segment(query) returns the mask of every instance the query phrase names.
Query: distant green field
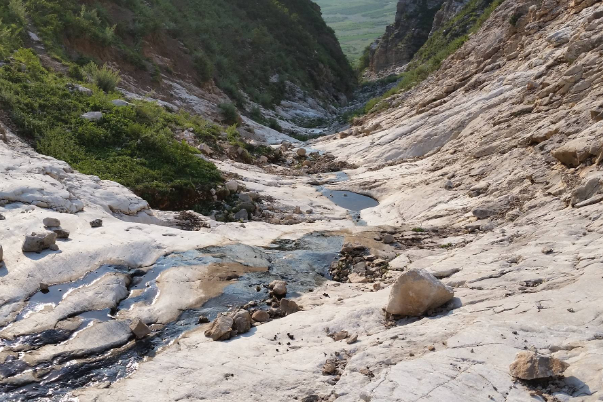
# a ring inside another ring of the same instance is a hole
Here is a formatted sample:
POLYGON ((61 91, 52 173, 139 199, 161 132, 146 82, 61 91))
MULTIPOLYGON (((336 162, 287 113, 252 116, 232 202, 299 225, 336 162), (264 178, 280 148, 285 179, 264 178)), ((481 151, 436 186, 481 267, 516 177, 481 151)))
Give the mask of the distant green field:
POLYGON ((334 29, 344 52, 354 64, 361 55, 364 48, 384 33, 386 26, 393 23, 396 11, 397 0, 313 0, 322 7, 323 16, 328 25, 334 29))

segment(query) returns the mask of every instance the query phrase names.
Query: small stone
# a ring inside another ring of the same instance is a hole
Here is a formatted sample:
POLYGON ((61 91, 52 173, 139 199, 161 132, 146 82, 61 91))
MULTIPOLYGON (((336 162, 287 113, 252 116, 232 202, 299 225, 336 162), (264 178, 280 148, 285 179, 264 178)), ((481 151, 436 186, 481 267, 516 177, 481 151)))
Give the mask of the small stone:
POLYGON ((264 164, 268 163, 268 158, 266 156, 262 155, 258 160, 258 161, 260 164, 264 164))
POLYGON ((332 334, 332 339, 333 337, 334 341, 340 341, 345 339, 348 338, 349 335, 347 331, 339 331, 339 332, 332 334))
POLYGON ((47 217, 43 219, 43 223, 45 227, 60 227, 60 221, 59 219, 47 217))
POLYGON ((541 355, 530 351, 525 351, 517 354, 515 361, 510 366, 510 371, 512 376, 520 379, 527 380, 541 379, 561 376, 565 370, 569 367, 569 364, 555 358, 541 355))
POLYGON ((4 261, 3 260, 3 248, 1 244, 0 246, 0 262, 4 261))
POLYGON ((294 210, 294 213, 297 214, 302 214, 302 212, 301 207, 297 206, 296 206, 294 210))
POLYGON ((198 323, 200 324, 209 323, 210 321, 208 317, 204 315, 200 315, 199 318, 198 323))
POLYGON ((49 285, 48 285, 44 283, 40 283, 39 285, 40 291, 41 293, 45 294, 49 293, 49 285))
POLYGON ((259 310, 255 312, 254 312, 252 316, 253 321, 260 322, 267 322, 270 318, 269 313, 263 310, 259 310))
POLYGON ((383 236, 383 243, 387 244, 391 244, 395 242, 395 240, 394 236, 390 234, 387 234, 383 236))
POLYGON ((553 249, 550 247, 544 247, 541 251, 542 253, 546 255, 551 254, 553 253, 553 249))
POLYGON ((238 188, 239 187, 237 182, 235 180, 231 180, 227 182, 226 182, 225 186, 227 190, 228 190, 231 192, 237 192, 238 188))
POLYGON ((49 249, 52 251, 59 251, 59 246, 57 244, 53 244, 49 246, 49 249))
POLYGON ((428 347, 428 350, 433 352, 434 351, 436 350, 435 346, 431 345, 428 347))
POLYGON ((298 305, 294 301, 286 299, 282 299, 280 302, 280 311, 286 316, 294 313, 299 311, 300 309, 298 305))
POLYGON ((347 339, 346 343, 348 344, 352 344, 356 343, 358 339, 358 335, 357 334, 353 334, 349 339, 347 339))
POLYGON ((306 209, 306 214, 312 214, 313 212, 313 210, 312 209, 308 209, 307 211, 306 209))
POLYGON ((90 225, 93 229, 94 228, 102 227, 103 225, 103 221, 100 219, 96 219, 92 221, 91 220, 90 225))
POLYGON ((150 334, 151 332, 150 328, 143 322, 141 320, 137 319, 130 324, 130 328, 133 334, 135 335, 136 339, 141 339, 150 334))
POLYGON ((269 286, 269 289, 271 289, 273 294, 278 297, 284 297, 287 293, 287 283, 284 281, 280 280, 276 280, 272 282, 271 282, 269 286))
POLYGON ((0 214, 0 221, 3 220, 5 220, 6 219, 4 215, 0 214))
POLYGON ((451 180, 447 180, 444 185, 444 189, 449 190, 450 190, 454 189, 454 185, 452 181, 451 180))
POLYGON ((67 230, 60 228, 51 228, 50 230, 57 234, 57 238, 60 239, 68 239, 70 235, 70 232, 67 230))
POLYGON ((334 363, 330 362, 326 362, 323 367, 322 372, 323 375, 332 375, 336 373, 337 367, 334 363))
POLYGON ((306 149, 302 148, 299 148, 296 153, 297 153, 298 156, 302 157, 306 156, 307 152, 306 149))

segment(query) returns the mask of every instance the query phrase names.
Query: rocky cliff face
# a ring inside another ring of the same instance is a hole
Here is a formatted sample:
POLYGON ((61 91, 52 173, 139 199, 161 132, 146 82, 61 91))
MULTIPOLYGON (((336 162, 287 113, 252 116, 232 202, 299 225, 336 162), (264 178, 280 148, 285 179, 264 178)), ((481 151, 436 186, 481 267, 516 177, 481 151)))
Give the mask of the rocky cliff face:
POLYGON ((431 37, 434 33, 445 25, 449 21, 460 12, 463 7, 470 1, 468 0, 446 0, 442 5, 435 15, 433 21, 432 28, 429 35, 431 37))
POLYGON ((462 36, 467 35, 475 22, 486 9, 492 4, 494 0, 468 0, 424 1, 405 1, 399 2, 395 23, 387 28, 385 34, 371 45, 369 52, 369 76, 381 76, 393 73, 401 72, 408 63, 417 59, 415 56, 420 55, 419 59, 436 55, 444 47, 462 36), (429 38, 434 38, 430 43, 429 38))
POLYGON ((370 46, 370 70, 376 73, 397 67, 401 67, 410 61, 415 53, 419 50, 428 38, 433 26, 434 17, 442 5, 442 0, 400 0, 398 5, 394 24, 387 27, 384 35, 370 46))

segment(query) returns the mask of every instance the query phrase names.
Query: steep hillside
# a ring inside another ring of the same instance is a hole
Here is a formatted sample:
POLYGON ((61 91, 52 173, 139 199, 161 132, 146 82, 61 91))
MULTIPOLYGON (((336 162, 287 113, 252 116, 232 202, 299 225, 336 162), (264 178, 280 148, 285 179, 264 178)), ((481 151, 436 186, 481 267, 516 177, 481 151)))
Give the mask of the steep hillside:
POLYGON ((202 83, 215 79, 218 85, 237 101, 243 103, 242 92, 248 93, 253 101, 267 106, 278 104, 285 96, 285 81, 292 81, 305 89, 333 96, 350 91, 351 71, 333 33, 322 20, 319 9, 313 2, 284 0, 278 1, 262 0, 251 2, 241 0, 224 2, 180 0, 130 1, 126 2, 106 0, 98 2, 29 0, 27 6, 33 24, 53 54, 81 63, 83 59, 90 58, 117 63, 123 69, 136 69, 136 79, 141 73, 151 80, 160 80, 162 74, 192 76, 202 83))
POLYGON ((200 152, 254 163, 261 156, 271 155, 271 149, 250 145, 238 137, 265 142, 273 138, 288 138, 265 126, 292 133, 301 125, 324 119, 338 102, 344 102, 354 84, 354 75, 332 31, 322 20, 319 7, 311 1, 230 1, 226 2, 175 0, 139 1, 99 1, 12 0, 0 4, 0 18, 3 22, 0 38, 0 57, 4 60, 0 68, 0 107, 20 135, 28 139, 41 152, 68 162, 79 171, 126 185, 157 208, 211 210, 215 205, 210 190, 223 180, 213 165, 200 157, 200 152), (238 124, 238 129, 225 134, 225 126, 238 124))

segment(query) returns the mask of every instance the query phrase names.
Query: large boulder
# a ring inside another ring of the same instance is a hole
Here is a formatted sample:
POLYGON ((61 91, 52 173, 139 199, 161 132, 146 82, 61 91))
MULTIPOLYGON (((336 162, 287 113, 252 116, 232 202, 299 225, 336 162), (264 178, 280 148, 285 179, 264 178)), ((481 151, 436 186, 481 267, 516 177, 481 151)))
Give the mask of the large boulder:
POLYGON ((598 177, 594 177, 589 179, 582 185, 576 188, 572 193, 570 204, 573 206, 591 198, 601 190, 601 181, 598 177))
POLYGON ((552 155, 563 164, 569 167, 577 167, 591 156, 598 156, 600 153, 602 148, 602 144, 601 140, 594 137, 582 137, 570 141, 560 147, 553 150, 552 155))
POLYGON ((251 327, 251 317, 250 313, 246 310, 240 310, 234 314, 233 319, 233 325, 232 329, 236 331, 239 334, 245 333, 249 331, 251 327))
POLYGON ((53 248, 56 244, 57 234, 51 231, 47 231, 42 233, 33 233, 29 236, 26 236, 25 240, 22 247, 22 252, 40 252, 47 249, 53 248))
POLYGON ((204 333, 206 337, 210 337, 215 341, 222 340, 226 340, 230 339, 233 325, 234 321, 232 317, 224 315, 217 317, 212 323, 210 327, 204 333))
POLYGON ((525 351, 517 354, 515 361, 510 366, 510 372, 513 377, 525 380, 533 380, 561 376, 563 373, 570 365, 556 358, 540 355, 534 352, 529 351, 525 351))
POLYGON ((453 290, 441 282, 431 274, 423 269, 413 269, 401 275, 393 286, 391 290, 386 310, 390 314, 405 316, 420 316, 433 309, 445 304, 453 298, 454 294, 453 290))

